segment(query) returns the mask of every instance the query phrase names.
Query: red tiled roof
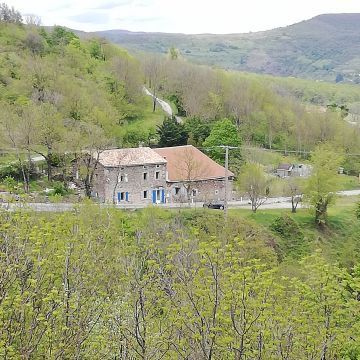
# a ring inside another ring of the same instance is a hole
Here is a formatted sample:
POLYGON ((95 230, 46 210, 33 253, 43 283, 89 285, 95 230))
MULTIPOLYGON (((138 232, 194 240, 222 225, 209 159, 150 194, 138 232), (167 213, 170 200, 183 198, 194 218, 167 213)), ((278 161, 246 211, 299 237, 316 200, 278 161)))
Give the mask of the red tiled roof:
MULTIPOLYGON (((225 178, 225 169, 199 150, 191 145, 185 145, 187 146, 182 146, 152 149, 164 158, 167 160, 168 181, 174 182, 179 181, 202 180, 225 178)), ((230 170, 228 173, 229 177, 233 177, 234 175, 230 170)))

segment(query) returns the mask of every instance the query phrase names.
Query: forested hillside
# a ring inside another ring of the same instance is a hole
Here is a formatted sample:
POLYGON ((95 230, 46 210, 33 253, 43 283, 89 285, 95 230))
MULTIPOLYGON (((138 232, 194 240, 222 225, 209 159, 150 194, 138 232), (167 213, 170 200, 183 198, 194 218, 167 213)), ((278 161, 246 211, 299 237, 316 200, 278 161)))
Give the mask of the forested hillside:
POLYGON ((6 126, 6 131, 2 133, 3 140, 8 142, 8 147, 45 146, 49 145, 54 151, 58 145, 70 150, 76 143, 73 139, 79 137, 84 142, 102 141, 103 137, 111 145, 120 144, 119 129, 124 122, 144 117, 147 103, 142 93, 142 81, 138 62, 116 46, 93 39, 83 42, 72 32, 61 27, 55 27, 51 33, 37 26, 0 23, 0 98, 2 109, 1 120, 6 126), (17 138, 19 128, 24 138, 17 138), (46 135, 51 138, 45 140, 46 135))
MULTIPOLYGON (((323 234, 305 232, 306 222, 299 223, 286 217, 274 220, 274 232, 234 214, 225 225, 221 216, 207 211, 177 213, 163 212, 152 209, 135 213, 125 213, 92 205, 64 215, 36 215, 29 212, 8 213, 0 211, 0 356, 5 359, 69 358, 90 359, 215 359, 232 360, 253 358, 264 359, 357 359, 359 355, 359 270, 357 265, 349 271, 335 263, 336 258, 327 259, 324 252, 312 250, 323 241, 330 247, 332 241, 323 234)), ((358 220, 348 215, 348 233, 359 234, 358 220)), ((353 251, 350 259, 357 257, 353 251)))
POLYGON ((208 34, 194 35, 155 33, 140 33, 117 30, 105 31, 96 33, 132 51, 148 51, 156 53, 166 53, 170 47, 177 47, 184 57, 194 62, 230 69, 283 76, 292 76, 313 79, 319 79, 336 82, 347 81, 359 82, 360 64, 359 60, 360 50, 358 44, 360 40, 360 14, 333 14, 318 16, 312 19, 289 26, 272 30, 254 33, 219 35, 208 34))
POLYGON ((349 85, 329 84, 306 81, 295 81, 249 74, 210 69, 209 67, 194 65, 181 59, 148 57, 145 61, 145 73, 148 85, 154 89, 161 88, 161 93, 176 104, 179 116, 184 116, 185 126, 189 131, 189 140, 200 147, 215 124, 226 118, 231 119, 244 143, 251 144, 271 149, 293 150, 299 153, 310 151, 320 142, 331 142, 335 148, 340 148, 346 152, 359 152, 359 128, 348 123, 345 119, 351 108, 356 112, 360 93, 358 87, 349 85))

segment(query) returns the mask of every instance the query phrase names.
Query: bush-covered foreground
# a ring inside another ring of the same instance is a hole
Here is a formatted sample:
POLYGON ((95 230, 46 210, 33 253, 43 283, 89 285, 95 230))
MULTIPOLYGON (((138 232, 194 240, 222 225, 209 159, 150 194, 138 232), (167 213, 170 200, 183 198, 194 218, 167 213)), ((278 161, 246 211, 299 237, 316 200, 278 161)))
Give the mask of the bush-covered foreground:
MULTIPOLYGON (((360 308, 359 304, 360 268, 349 272, 327 261, 318 250, 299 261, 296 276, 286 277, 281 264, 279 238, 271 231, 249 219, 233 214, 225 227, 218 212, 176 213, 159 211, 152 209, 131 213, 100 209, 95 206, 86 206, 73 213, 39 215, 29 212, 0 212, 0 357, 4 359, 299 359, 358 359, 360 355, 360 308)), ((293 223, 285 219, 274 224, 275 230, 284 236, 293 223)))

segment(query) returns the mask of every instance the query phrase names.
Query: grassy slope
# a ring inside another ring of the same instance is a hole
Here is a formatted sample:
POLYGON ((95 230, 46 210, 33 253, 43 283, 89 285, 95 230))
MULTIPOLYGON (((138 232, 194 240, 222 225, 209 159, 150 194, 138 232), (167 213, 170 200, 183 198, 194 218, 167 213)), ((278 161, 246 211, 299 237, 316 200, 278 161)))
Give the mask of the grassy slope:
POLYGON ((134 120, 128 122, 124 121, 122 125, 118 130, 117 134, 118 138, 125 138, 133 133, 135 136, 139 136, 146 140, 147 134, 155 132, 158 125, 162 123, 166 114, 158 105, 155 112, 153 112, 152 107, 152 101, 150 97, 145 97, 143 104, 143 111, 142 116, 134 120))
MULTIPOLYGON (((313 220, 313 213, 308 209, 300 209, 293 215, 289 209, 260 210, 255 214, 246 209, 231 209, 229 215, 246 219, 251 219, 256 224, 269 229, 277 217, 286 215, 292 218, 298 224, 304 235, 299 244, 295 244, 295 252, 289 254, 285 268, 290 264, 294 265, 294 261, 297 257, 296 251, 300 254, 304 255, 309 254, 319 248, 329 259, 338 261, 344 266, 350 268, 354 266, 355 262, 360 261, 360 247, 358 247, 358 240, 360 232, 360 220, 356 219, 355 214, 355 209, 356 203, 360 200, 359 197, 339 197, 335 205, 329 208, 329 225, 326 230, 320 230, 315 227, 313 220)), ((284 242, 294 241, 289 236, 284 242)))

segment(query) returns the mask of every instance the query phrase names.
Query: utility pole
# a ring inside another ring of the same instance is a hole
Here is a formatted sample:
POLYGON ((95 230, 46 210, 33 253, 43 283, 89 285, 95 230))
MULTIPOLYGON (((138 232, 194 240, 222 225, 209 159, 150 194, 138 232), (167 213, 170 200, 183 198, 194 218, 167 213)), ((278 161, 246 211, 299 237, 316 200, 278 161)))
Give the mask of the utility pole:
POLYGON ((224 208, 224 216, 225 222, 227 221, 228 211, 228 172, 229 154, 229 146, 224 146, 225 150, 225 189, 224 208))
POLYGON ((224 216, 225 222, 227 221, 228 213, 228 201, 229 185, 228 181, 229 173, 229 149, 238 149, 241 147, 224 145, 220 145, 218 146, 214 146, 216 147, 225 149, 225 176, 224 201, 224 216))

